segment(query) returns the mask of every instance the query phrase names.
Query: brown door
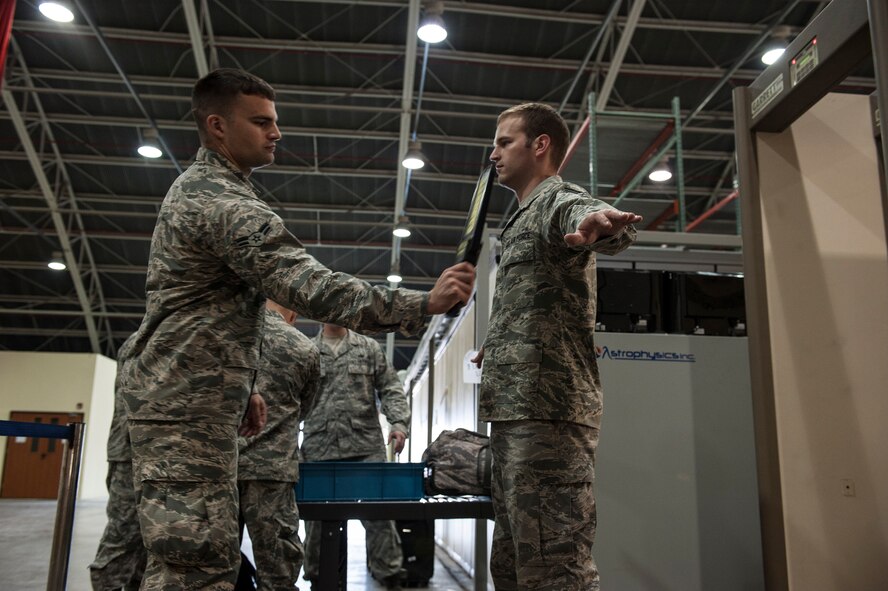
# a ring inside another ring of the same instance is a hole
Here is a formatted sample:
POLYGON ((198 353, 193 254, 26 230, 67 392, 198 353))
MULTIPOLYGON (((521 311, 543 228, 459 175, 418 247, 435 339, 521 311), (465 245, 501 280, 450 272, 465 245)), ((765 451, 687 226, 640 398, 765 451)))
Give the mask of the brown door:
MULTIPOLYGON (((67 447, 66 442, 60 439, 7 436, 5 463, 0 498, 32 498, 53 499, 57 498, 62 460, 67 447)), ((12 421, 33 422, 64 425, 74 422, 83 422, 83 413, 66 413, 22 412, 14 411, 9 414, 12 421)))

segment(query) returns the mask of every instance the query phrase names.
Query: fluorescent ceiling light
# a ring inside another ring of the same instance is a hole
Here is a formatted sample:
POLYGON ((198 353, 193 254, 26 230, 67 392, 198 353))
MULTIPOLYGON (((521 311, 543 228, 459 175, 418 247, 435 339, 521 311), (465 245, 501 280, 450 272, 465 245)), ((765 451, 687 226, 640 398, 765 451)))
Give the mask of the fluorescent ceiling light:
POLYGON ((159 146, 158 135, 157 131, 152 128, 141 130, 141 144, 137 151, 142 157, 153 159, 160 158, 163 154, 159 146))
POLYGON ((401 164, 406 168, 412 170, 421 169, 425 164, 425 157, 421 150, 421 143, 417 141, 410 141, 408 149, 403 158, 401 164))
POLYGON ((154 159, 158 158, 162 156, 162 151, 158 148, 151 145, 146 144, 139 147, 137 151, 142 156, 148 158, 154 159))
POLYGON ((46 17, 54 21, 65 23, 71 22, 75 19, 72 11, 65 6, 61 4, 53 2, 42 2, 39 6, 39 11, 46 17))
POLYGON ((663 158, 651 171, 648 176, 651 181, 658 182, 664 182, 670 180, 673 175, 666 158, 663 158))
POLYGON ((426 43, 433 44, 440 43, 446 39, 448 34, 443 21, 440 15, 430 14, 423 18, 417 31, 418 38, 426 43))
POLYGON ((48 261, 47 266, 51 269, 57 271, 61 271, 66 270, 67 267, 64 261, 60 252, 56 251, 52 253, 52 258, 48 261))
POLYGON ((398 222, 395 226, 393 230, 393 235, 400 238, 406 238, 411 235, 411 231, 409 227, 409 219, 405 216, 400 216, 398 222))
POLYGON ((386 279, 391 283, 400 283, 403 279, 400 273, 399 268, 399 264, 396 262, 392 264, 392 266, 389 274, 386 279))
POLYGON ((762 55, 761 60, 764 64, 769 65, 774 63, 782 56, 785 51, 785 48, 775 48, 766 52, 762 55))

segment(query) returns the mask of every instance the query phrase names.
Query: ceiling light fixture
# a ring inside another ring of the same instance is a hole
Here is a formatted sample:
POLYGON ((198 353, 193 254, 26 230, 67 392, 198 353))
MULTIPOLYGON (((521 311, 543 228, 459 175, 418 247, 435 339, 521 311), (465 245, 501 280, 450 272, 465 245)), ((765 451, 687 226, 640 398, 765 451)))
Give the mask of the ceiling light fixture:
POLYGON ((781 25, 773 28, 771 32, 771 40, 765 44, 765 50, 761 57, 761 61, 767 65, 771 65, 780 59, 789 43, 789 40, 793 33, 792 29, 786 25, 781 25))
POLYGON ((764 64, 769 65, 773 64, 782 56, 785 51, 785 47, 775 47, 765 52, 761 57, 761 60, 764 64))
POLYGON ((424 16, 420 21, 417 31, 417 35, 419 39, 429 44, 435 44, 444 41, 447 37, 447 31, 442 17, 443 11, 443 2, 437 1, 427 3, 424 16))
POLYGON ((391 283, 400 283, 403 279, 400 273, 398 263, 393 263, 389 274, 386 279, 391 283))
POLYGON ((425 157, 421 150, 421 143, 415 140, 411 140, 408 145, 408 149, 403 158, 401 163, 406 169, 415 170, 421 169, 425 165, 426 161, 425 157))
POLYGON ((401 238, 405 238, 409 237, 412 233, 409 226, 409 219, 405 216, 401 215, 399 219, 392 232, 394 236, 401 238))
POLYGON ((164 154, 159 147, 158 136, 157 132, 154 128, 143 129, 141 133, 142 139, 141 144, 137 151, 142 156, 146 158, 155 159, 160 157, 164 154))
POLYGON ((51 269, 57 271, 62 271, 67 269, 67 266, 63 260, 61 252, 55 251, 52 254, 52 258, 48 261, 47 266, 51 269))
POLYGON ((665 182, 671 179, 673 175, 671 169, 668 164, 668 158, 664 157, 660 161, 649 173, 648 177, 651 181, 658 182, 665 182))
POLYGON ((64 23, 68 23, 74 21, 74 16, 72 11, 64 5, 56 2, 42 2, 38 7, 40 12, 46 17, 54 21, 64 23))

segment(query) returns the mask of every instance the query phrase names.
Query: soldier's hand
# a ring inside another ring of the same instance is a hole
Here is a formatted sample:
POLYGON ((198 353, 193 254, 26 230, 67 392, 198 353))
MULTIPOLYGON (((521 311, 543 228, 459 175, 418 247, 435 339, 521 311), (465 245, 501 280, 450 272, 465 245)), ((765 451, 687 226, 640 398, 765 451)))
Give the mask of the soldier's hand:
POLYGON ((603 237, 614 235, 630 224, 639 222, 644 218, 636 214, 608 208, 591 213, 581 221, 576 231, 564 236, 565 242, 571 246, 575 246, 593 244, 603 237))
POLYGON ((394 442, 393 450, 395 454, 400 454, 403 449, 404 449, 406 440, 406 434, 400 431, 391 431, 387 443, 390 443, 394 442))
POLYGON ((484 349, 483 345, 477 353, 476 353, 475 357, 471 359, 471 363, 475 363, 478 368, 481 368, 482 366, 484 355, 484 349))
POLYGON ((254 391, 249 398, 247 410, 238 431, 239 435, 246 437, 250 437, 259 434, 264 427, 267 421, 267 406, 261 395, 254 391))
POLYGON ((441 274, 429 294, 428 309, 428 314, 440 314, 448 311, 458 303, 466 304, 471 295, 475 280, 475 267, 469 263, 464 262, 448 268, 441 274))

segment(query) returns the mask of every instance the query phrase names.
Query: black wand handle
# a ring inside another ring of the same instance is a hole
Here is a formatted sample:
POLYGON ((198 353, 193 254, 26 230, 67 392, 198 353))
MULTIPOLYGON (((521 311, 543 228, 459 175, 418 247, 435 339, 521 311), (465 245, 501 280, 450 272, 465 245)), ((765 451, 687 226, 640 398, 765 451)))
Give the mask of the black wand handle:
POLYGON ((453 318, 458 317, 463 306, 463 303, 456 303, 451 309, 446 312, 446 316, 453 318))

